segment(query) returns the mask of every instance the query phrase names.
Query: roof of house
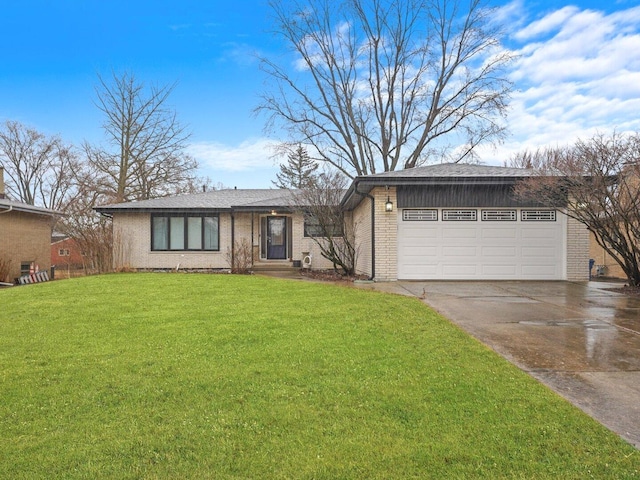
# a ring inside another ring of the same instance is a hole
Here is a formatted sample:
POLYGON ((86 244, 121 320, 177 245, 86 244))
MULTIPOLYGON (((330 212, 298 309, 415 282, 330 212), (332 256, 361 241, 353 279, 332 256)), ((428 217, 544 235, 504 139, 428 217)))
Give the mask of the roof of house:
POLYGON ((28 213, 40 215, 50 216, 59 215, 60 213, 53 210, 24 203, 20 202, 13 201, 6 198, 0 198, 0 214, 12 211, 28 213))
POLYGON ((290 208, 293 204, 293 191, 281 189, 223 189, 194 194, 189 194, 139 201, 114 204, 97 207, 94 209, 100 213, 129 212, 184 211, 204 210, 208 211, 257 210, 270 210, 276 208, 290 208))
MULTIPOLYGON (((493 166, 464 164, 439 164, 421 167, 356 177, 343 195, 342 206, 350 209, 359 203, 375 186, 384 185, 394 186, 399 185, 440 185, 468 183, 481 184, 508 184, 535 174, 534 170, 493 166)), ((95 208, 97 212, 111 214, 117 212, 192 211, 266 211, 291 209, 300 202, 295 197, 295 190, 281 189, 223 189, 200 193, 107 205, 95 208)))
POLYGON ((529 177, 536 174, 534 170, 528 169, 473 164, 445 163, 413 168, 357 177, 356 179, 368 179, 372 180, 381 179, 450 178, 502 178, 506 177, 511 178, 518 178, 529 177))
POLYGON ((344 208, 351 209, 358 205, 363 198, 376 186, 421 185, 457 185, 464 184, 487 185, 496 185, 513 184, 518 180, 536 175, 535 170, 516 168, 471 164, 444 163, 425 166, 408 169, 356 177, 344 197, 341 204, 344 208))

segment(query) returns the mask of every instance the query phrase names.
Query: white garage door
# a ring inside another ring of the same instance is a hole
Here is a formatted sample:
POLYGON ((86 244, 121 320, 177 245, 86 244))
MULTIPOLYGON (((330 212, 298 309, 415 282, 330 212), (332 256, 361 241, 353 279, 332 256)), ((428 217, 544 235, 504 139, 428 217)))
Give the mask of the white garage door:
POLYGON ((478 280, 483 279, 560 280, 565 278, 565 241, 566 217, 552 210, 516 209, 405 209, 399 212, 398 239, 398 279, 425 279, 478 280))

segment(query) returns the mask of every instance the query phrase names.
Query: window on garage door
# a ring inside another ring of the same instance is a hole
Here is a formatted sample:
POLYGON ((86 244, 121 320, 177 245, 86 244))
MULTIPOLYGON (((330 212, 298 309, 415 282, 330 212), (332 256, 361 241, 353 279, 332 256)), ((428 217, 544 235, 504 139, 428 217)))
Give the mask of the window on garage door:
POLYGON ((521 221, 536 221, 543 222, 548 221, 552 222, 556 221, 556 210, 521 210, 521 221))
POLYGON ((481 221, 517 221, 517 211, 514 209, 508 210, 492 209, 490 210, 482 210, 481 215, 481 221))
POLYGON ((442 221, 477 221, 477 210, 473 209, 446 209, 442 211, 442 221))

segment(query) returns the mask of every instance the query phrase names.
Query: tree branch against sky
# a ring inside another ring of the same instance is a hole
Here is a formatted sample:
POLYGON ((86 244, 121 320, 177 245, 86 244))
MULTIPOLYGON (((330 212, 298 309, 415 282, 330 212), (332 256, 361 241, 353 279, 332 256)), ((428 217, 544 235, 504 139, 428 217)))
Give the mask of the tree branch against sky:
POLYGON ((0 164, 4 166, 7 192, 14 200, 55 210, 62 210, 65 206, 77 193, 74 174, 79 165, 78 157, 73 147, 64 143, 58 136, 47 136, 32 128, 15 121, 6 121, 0 129, 0 164))
POLYGON ((532 152, 524 152, 512 158, 509 165, 537 169, 542 175, 532 177, 516 185, 516 193, 522 197, 554 208, 566 204, 566 214, 584 224, 594 235, 596 241, 622 268, 631 286, 640 286, 640 134, 626 135, 614 133, 610 135, 598 134, 587 140, 580 140, 570 147, 549 148, 532 152))
POLYGON ((262 67, 273 83, 263 95, 258 111, 267 113, 270 127, 280 127, 287 131, 291 141, 311 145, 321 159, 349 176, 414 167, 429 161, 454 161, 471 160, 476 145, 500 140, 505 133, 504 120, 510 87, 503 70, 511 59, 509 52, 499 48, 499 32, 490 21, 490 10, 477 0, 467 3, 443 0, 348 0, 341 2, 326 0, 310 0, 306 2, 274 0, 271 5, 275 18, 277 34, 286 42, 295 56, 295 68, 285 61, 262 58, 262 67))
POLYGON ((148 87, 131 73, 115 74, 108 80, 98 75, 99 84, 96 89, 97 98, 96 105, 103 114, 103 127, 108 147, 85 144, 85 150, 90 166, 98 172, 96 188, 104 193, 113 195, 116 201, 139 200, 152 198, 180 192, 192 182, 198 163, 184 152, 190 135, 177 119, 177 114, 168 106, 168 99, 175 85, 159 87, 148 87))

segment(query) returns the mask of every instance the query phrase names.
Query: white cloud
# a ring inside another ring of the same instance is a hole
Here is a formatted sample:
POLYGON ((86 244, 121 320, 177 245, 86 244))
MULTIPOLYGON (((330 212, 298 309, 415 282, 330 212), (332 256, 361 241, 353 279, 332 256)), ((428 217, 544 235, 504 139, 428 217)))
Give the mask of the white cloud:
POLYGON ((273 150, 272 146, 274 142, 261 138, 244 141, 240 145, 234 146, 227 145, 217 142, 197 142, 190 145, 187 149, 187 153, 191 155, 200 163, 203 168, 220 171, 235 172, 244 172, 259 169, 271 169, 275 163, 271 157, 273 150))
MULTIPOLYGON (((525 149, 569 144, 580 138, 587 138, 597 132, 618 131, 640 131, 640 46, 640 6, 607 14, 603 11, 583 10, 573 7, 564 7, 523 25, 512 34, 511 50, 519 56, 513 65, 510 77, 517 89, 513 94, 508 122, 511 136, 503 145, 494 150, 486 148, 479 152, 484 162, 501 163, 512 154, 525 149)), ((520 11, 520 18, 529 18, 529 12, 520 11)), ((520 4, 513 2, 510 11, 515 12, 520 4)))

